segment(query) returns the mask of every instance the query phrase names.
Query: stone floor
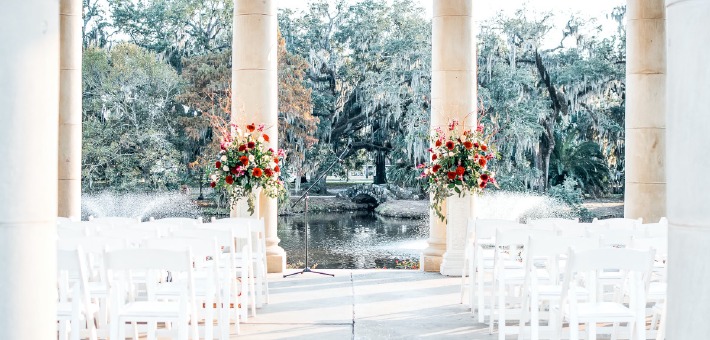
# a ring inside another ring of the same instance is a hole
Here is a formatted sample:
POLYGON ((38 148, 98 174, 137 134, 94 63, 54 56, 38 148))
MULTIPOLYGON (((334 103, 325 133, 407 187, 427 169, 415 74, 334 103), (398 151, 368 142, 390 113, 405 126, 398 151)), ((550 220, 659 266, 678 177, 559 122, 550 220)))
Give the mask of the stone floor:
POLYGON ((441 339, 497 339, 497 334, 489 335, 487 326, 476 323, 465 305, 459 304, 460 278, 445 277, 435 273, 401 270, 322 270, 336 275, 332 277, 308 273, 284 279, 281 275, 270 274, 270 303, 257 311, 257 315, 241 325, 241 333, 233 339, 407 339, 418 338, 441 339))

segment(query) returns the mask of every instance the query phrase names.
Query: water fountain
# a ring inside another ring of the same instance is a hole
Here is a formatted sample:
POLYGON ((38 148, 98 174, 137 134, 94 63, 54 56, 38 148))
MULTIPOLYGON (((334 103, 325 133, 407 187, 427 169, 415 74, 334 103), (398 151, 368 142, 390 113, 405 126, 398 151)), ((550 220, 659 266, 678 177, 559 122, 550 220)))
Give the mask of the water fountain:
POLYGON ((188 217, 193 218, 200 217, 202 214, 198 206, 196 206, 188 196, 176 192, 148 193, 120 193, 109 191, 105 191, 100 193, 82 195, 82 220, 87 220, 90 215, 97 217, 132 217, 146 220, 150 217, 160 218, 169 217, 188 217))

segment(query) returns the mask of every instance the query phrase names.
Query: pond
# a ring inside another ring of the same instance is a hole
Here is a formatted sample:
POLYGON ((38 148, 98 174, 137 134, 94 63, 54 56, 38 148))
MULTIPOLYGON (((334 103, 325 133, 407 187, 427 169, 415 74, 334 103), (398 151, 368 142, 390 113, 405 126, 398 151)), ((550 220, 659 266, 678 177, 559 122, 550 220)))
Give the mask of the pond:
MULTIPOLYGON (((309 266, 316 264, 316 268, 337 269, 382 268, 395 268, 398 261, 409 260, 418 262, 422 250, 427 247, 428 229, 428 222, 424 220, 402 219, 382 217, 366 210, 334 213, 310 213, 309 218, 309 266)), ((305 261, 305 224, 302 214, 291 216, 280 216, 278 224, 278 236, 281 240, 280 245, 287 253, 287 260, 290 267, 302 268, 305 261)))

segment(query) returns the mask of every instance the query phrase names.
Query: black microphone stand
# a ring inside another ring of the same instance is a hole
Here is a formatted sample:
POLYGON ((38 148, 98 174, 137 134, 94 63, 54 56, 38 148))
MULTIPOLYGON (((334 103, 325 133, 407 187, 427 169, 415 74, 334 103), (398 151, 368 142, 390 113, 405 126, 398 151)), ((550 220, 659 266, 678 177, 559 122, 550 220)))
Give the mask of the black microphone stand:
POLYGON ((284 278, 299 274, 308 273, 314 273, 324 275, 335 276, 332 274, 311 270, 309 266, 308 239, 309 228, 308 219, 308 200, 309 196, 308 194, 313 187, 334 167, 334 165, 340 162, 350 149, 351 146, 349 142, 346 149, 338 156, 338 159, 331 163, 327 169, 320 174, 317 178, 304 192, 295 203, 292 204, 291 209, 293 209, 296 205, 302 201, 304 201, 304 212, 305 234, 305 262, 304 267, 301 271, 289 274, 283 276, 284 278))

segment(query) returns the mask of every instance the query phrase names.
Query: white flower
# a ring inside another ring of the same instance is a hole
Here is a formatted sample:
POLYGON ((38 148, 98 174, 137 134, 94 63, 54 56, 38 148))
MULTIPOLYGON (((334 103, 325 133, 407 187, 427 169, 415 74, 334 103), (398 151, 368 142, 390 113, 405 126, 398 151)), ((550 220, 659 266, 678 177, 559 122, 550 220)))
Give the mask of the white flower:
POLYGON ((236 133, 240 136, 242 135, 242 131, 241 128, 237 128, 236 131, 236 133))
POLYGON ((254 162, 254 158, 255 159, 253 155, 249 155, 249 160, 250 162, 254 162))
POLYGON ((210 177, 212 181, 216 181, 217 180, 217 176, 214 174, 213 173, 210 177))
POLYGON ((220 159, 222 162, 226 162, 227 161, 227 157, 226 155, 222 155, 220 159))
POLYGON ((227 172, 229 171, 229 167, 226 165, 225 164, 222 168, 223 171, 227 172))
POLYGON ((259 141, 257 142, 264 143, 265 141, 263 137, 264 136, 260 136, 257 140, 259 141))
POLYGON ((276 163, 272 161, 269 163, 269 167, 272 168, 274 168, 276 165, 276 163))
POLYGON ((453 157, 454 156, 454 152, 450 152, 449 151, 448 156, 453 157))

